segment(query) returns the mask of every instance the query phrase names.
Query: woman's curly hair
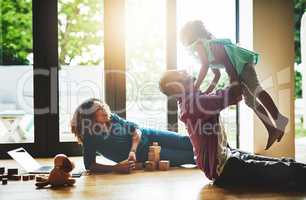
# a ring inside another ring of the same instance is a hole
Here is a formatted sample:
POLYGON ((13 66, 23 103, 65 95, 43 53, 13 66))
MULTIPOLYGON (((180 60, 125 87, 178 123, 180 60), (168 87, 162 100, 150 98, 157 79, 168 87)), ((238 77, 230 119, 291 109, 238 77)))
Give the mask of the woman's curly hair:
POLYGON ((83 128, 84 121, 82 120, 91 120, 93 123, 95 120, 95 114, 97 110, 101 110, 107 114, 109 120, 111 117, 111 111, 109 105, 107 104, 103 101, 95 98, 92 98, 85 101, 79 106, 77 108, 75 112, 71 121, 71 131, 76 137, 78 141, 81 145, 84 141, 84 132, 83 134, 84 126, 83 128))

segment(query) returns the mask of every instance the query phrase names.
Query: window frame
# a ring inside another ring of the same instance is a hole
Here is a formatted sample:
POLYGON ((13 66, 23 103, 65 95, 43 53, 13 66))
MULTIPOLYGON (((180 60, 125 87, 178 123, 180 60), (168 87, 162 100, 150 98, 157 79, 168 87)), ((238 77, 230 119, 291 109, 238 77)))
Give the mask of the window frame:
POLYGON ((34 143, 12 143, 0 144, 0 158, 5 159, 10 158, 6 152, 13 149, 22 147, 26 149, 30 154, 36 157, 44 157, 48 155, 47 148, 47 141, 46 137, 48 134, 48 113, 40 115, 38 115, 36 109, 43 108, 49 108, 49 98, 50 94, 48 89, 50 85, 49 82, 49 77, 40 75, 35 75, 35 71, 40 70, 50 70, 50 60, 52 60, 52 55, 48 56, 48 50, 51 50, 47 47, 52 47, 52 41, 45 40, 51 35, 47 30, 49 30, 46 22, 52 21, 51 18, 52 14, 54 15, 51 8, 54 3, 53 1, 48 1, 44 2, 37 0, 32 0, 32 28, 33 32, 32 36, 33 56, 34 63, 33 64, 33 75, 34 111, 34 143))
MULTIPOLYGON (((240 0, 235 0, 235 9, 236 27, 236 43, 239 43, 240 41, 240 0)), ((240 149, 240 108, 239 104, 240 103, 236 104, 236 137, 236 148, 240 149)))

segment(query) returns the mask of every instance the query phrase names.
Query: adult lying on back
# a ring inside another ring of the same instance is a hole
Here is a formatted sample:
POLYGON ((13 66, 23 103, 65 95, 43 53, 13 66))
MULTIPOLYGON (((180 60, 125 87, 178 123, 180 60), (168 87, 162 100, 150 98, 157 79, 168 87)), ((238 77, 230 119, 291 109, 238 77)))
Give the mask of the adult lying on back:
POLYGON ((234 85, 223 90, 219 90, 214 93, 208 94, 202 93, 194 88, 194 78, 185 71, 173 70, 168 70, 162 77, 160 81, 160 90, 169 97, 176 97, 180 110, 180 120, 185 123, 191 141, 193 145, 197 164, 200 169, 204 171, 205 175, 216 184, 220 186, 247 185, 265 185, 298 186, 305 187, 306 181, 306 165, 287 158, 279 159, 254 155, 231 148, 228 145, 225 133, 221 123, 219 114, 224 108, 237 103, 241 100, 241 89, 239 85, 234 85))

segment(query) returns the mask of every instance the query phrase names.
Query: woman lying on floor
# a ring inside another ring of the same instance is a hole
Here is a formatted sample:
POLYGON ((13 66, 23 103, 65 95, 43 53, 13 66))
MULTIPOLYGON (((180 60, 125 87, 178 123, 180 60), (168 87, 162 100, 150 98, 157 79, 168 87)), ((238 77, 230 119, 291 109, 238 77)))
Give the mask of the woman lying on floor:
POLYGON ((71 124, 71 129, 83 147, 83 155, 85 168, 93 172, 109 172, 113 171, 120 172, 127 172, 134 167, 136 161, 142 162, 146 161, 150 145, 154 142, 158 142, 161 147, 160 158, 163 160, 169 160, 172 167, 173 166, 179 166, 185 164, 195 164, 192 145, 188 137, 174 132, 157 130, 149 128, 142 128, 132 122, 126 120, 111 112, 109 106, 105 103, 97 99, 89 99, 80 105, 75 112, 71 124), (96 153, 102 154, 105 157, 118 163, 117 165, 113 166, 96 163, 96 153), (131 162, 126 162, 127 160, 131 162))

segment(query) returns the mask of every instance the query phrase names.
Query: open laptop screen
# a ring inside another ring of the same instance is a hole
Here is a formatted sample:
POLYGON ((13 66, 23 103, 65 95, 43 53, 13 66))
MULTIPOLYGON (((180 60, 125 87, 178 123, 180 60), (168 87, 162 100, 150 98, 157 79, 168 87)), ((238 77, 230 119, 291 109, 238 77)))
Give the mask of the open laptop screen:
POLYGON ((8 153, 18 164, 28 172, 31 172, 36 170, 40 168, 42 166, 23 148, 19 148, 14 150, 8 151, 8 153))

